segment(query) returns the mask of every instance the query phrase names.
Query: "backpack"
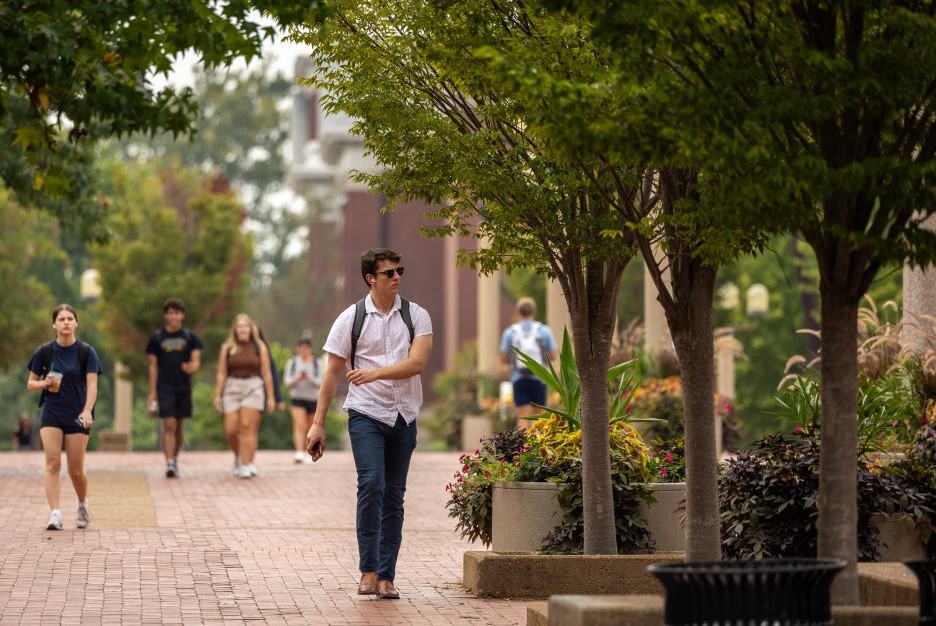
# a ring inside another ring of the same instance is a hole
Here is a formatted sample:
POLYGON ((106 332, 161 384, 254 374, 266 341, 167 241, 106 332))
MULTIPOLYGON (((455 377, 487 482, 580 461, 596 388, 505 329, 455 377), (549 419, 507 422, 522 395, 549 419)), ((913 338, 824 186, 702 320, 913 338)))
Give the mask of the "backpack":
MULTIPOLYGON (((288 364, 288 370, 289 368, 288 376, 291 378, 295 376, 297 365, 299 359, 298 355, 291 358, 288 364)), ((319 370, 318 359, 313 355, 312 361, 313 365, 313 375, 317 377, 319 374, 319 370)))
MULTIPOLYGON (((40 378, 44 378, 51 368, 53 360, 53 340, 44 344, 40 348, 40 368, 41 366, 40 378)), ((82 376, 86 376, 90 350, 90 345, 79 340, 79 364, 82 376)), ((37 406, 42 407, 48 393, 46 389, 42 389, 37 406)))
MULTIPOLYGON (((541 364, 546 365, 548 350, 546 341, 541 332, 542 323, 534 321, 529 329, 525 329, 521 323, 514 323, 511 343, 511 347, 522 352, 541 364)), ((522 363, 514 351, 513 356, 513 364, 515 369, 521 376, 528 377, 533 376, 533 372, 522 363)))
MULTIPOLYGON (((355 315, 351 335, 351 350, 350 357, 351 369, 355 369, 355 359, 357 343, 360 337, 366 314, 365 299, 361 299, 356 304, 355 315)), ((414 340, 415 332, 410 312, 409 301, 401 297, 401 305, 400 314, 409 331, 410 343, 414 340)))

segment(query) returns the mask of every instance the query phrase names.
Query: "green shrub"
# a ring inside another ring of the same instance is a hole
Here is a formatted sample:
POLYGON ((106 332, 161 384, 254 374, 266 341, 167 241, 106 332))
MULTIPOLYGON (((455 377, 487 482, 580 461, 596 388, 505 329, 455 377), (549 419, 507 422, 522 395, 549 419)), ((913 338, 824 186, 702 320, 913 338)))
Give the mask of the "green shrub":
MULTIPOLYGON (((755 443, 749 451, 741 452, 724 463, 719 482, 719 504, 722 522, 723 557, 729 559, 815 557, 817 548, 819 444, 805 433, 789 435, 771 435, 755 443)), ((876 530, 870 526, 870 516, 876 512, 909 514, 920 524, 926 524, 926 497, 920 492, 886 476, 873 473, 863 460, 856 459, 858 487, 858 559, 863 561, 878 560, 880 545, 876 530)))

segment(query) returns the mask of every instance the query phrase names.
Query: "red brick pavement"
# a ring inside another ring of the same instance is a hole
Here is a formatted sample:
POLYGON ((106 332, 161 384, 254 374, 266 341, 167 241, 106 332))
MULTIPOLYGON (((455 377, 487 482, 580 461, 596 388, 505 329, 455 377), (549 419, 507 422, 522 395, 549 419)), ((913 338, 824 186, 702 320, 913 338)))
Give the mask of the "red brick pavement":
POLYGON ((505 625, 525 623, 526 602, 475 599, 461 587, 463 551, 480 548, 458 538, 444 508, 444 485, 457 468, 457 453, 416 453, 407 490, 404 542, 398 563, 396 583, 403 597, 397 602, 356 595, 358 576, 354 521, 355 477, 350 452, 330 451, 317 465, 296 465, 287 451, 261 451, 258 455, 259 476, 248 481, 231 476, 231 454, 218 452, 184 452, 180 461, 181 479, 166 480, 161 456, 156 453, 90 453, 86 464, 90 479, 91 526, 83 531, 74 529, 75 496, 67 476, 63 476, 62 495, 65 531, 45 531, 48 510, 42 487, 43 465, 41 452, 0 453, 0 544, 7 548, 0 552, 0 624, 240 624, 244 623, 374 625, 505 625))

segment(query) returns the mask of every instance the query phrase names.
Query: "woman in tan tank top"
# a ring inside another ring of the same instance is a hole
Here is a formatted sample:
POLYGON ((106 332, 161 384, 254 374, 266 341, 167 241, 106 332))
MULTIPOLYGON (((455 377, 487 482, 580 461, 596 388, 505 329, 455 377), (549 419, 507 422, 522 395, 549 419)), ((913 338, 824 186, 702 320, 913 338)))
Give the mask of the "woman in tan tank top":
POLYGON ((263 410, 272 411, 275 407, 272 376, 265 343, 260 340, 257 327, 248 315, 242 313, 235 316, 228 338, 221 346, 218 363, 214 403, 217 410, 223 414, 225 435, 235 457, 234 474, 242 478, 250 478, 256 475, 255 458, 258 445, 259 426, 263 410))

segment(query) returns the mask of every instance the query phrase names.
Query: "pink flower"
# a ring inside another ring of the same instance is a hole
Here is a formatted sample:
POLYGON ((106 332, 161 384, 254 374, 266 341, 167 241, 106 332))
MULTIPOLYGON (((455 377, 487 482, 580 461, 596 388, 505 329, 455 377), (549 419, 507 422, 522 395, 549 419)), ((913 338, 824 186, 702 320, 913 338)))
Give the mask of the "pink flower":
POLYGON ((466 465, 463 466, 463 470, 464 472, 468 472, 470 470, 470 466, 466 464, 466 465))
POLYGON ((488 470, 487 472, 486 470, 485 475, 486 478, 490 478, 491 476, 491 474, 488 470))
POLYGON ((667 453, 665 456, 665 460, 668 462, 672 462, 674 460, 671 454, 667 453))
POLYGON ((660 475, 664 478, 667 474, 666 468, 665 467, 661 467, 660 471, 660 475))

